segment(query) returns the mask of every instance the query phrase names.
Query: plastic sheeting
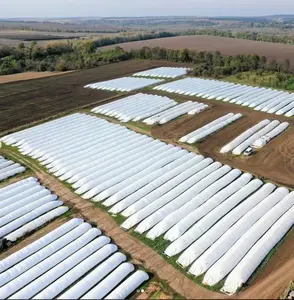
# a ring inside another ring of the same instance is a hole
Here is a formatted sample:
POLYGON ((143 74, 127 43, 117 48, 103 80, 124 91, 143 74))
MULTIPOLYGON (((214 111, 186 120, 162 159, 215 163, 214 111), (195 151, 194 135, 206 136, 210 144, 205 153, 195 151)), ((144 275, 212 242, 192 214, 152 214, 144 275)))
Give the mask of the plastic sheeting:
POLYGON ((63 291, 70 286, 76 281, 82 277, 96 265, 100 263, 116 251, 118 249, 117 245, 109 244, 103 247, 78 264, 68 272, 56 280, 46 288, 34 297, 34 299, 46 299, 53 298, 59 295, 63 291))
POLYGON ((143 282, 148 280, 149 278, 148 274, 145 272, 141 270, 137 271, 128 278, 120 285, 108 295, 105 299, 124 299, 126 298, 140 286, 143 282))
POLYGON ((110 237, 101 236, 89 243, 82 248, 77 251, 57 265, 39 277, 31 283, 16 293, 11 297, 14 299, 28 299, 32 297, 42 290, 61 276, 68 272, 79 263, 110 242, 110 237))
POLYGON ((168 239, 174 241, 164 252, 169 257, 173 256, 179 253, 185 249, 189 246, 198 238, 204 233, 222 217, 243 200, 249 195, 262 185, 262 181, 255 179, 249 183, 244 187, 233 195, 220 205, 209 213, 191 228, 183 235, 181 237, 176 229, 174 232, 172 229, 165 235, 165 239, 168 239))
POLYGON ((73 219, 44 236, 30 245, 9 256, 0 262, 0 289, 1 297, 13 299, 28 299, 34 297, 34 299, 52 299, 61 294, 60 299, 78 299, 90 290, 89 294, 97 294, 99 298, 104 296, 112 291, 120 295, 129 294, 146 280, 148 280, 148 276, 145 272, 141 271, 136 272, 129 278, 124 283, 120 284, 129 274, 134 271, 134 266, 129 263, 123 263, 127 259, 125 255, 121 253, 114 253, 119 249, 115 244, 110 244, 110 238, 105 236, 101 236, 101 231, 96 228, 92 228, 90 224, 84 223, 82 219, 73 219), (119 284, 118 289, 113 290, 119 284))
POLYGON ((12 184, 10 184, 4 187, 0 188, 0 196, 5 192, 7 192, 27 183, 35 181, 36 183, 37 179, 38 178, 33 177, 29 177, 29 178, 16 182, 12 184))
POLYGON ((235 293, 249 278, 262 261, 271 250, 283 237, 291 227, 294 223, 294 209, 293 207, 282 216, 250 250, 233 270, 228 276, 222 289, 222 291, 231 295, 235 293))
POLYGON ((235 115, 231 117, 226 120, 219 123, 205 130, 204 130, 196 135, 193 135, 187 142, 188 144, 192 144, 197 142, 212 134, 213 134, 223 128, 234 122, 243 116, 239 112, 239 114, 235 114, 235 115))
POLYGON ((107 259, 97 267, 78 282, 68 290, 57 299, 78 299, 98 283, 106 276, 115 269, 123 262, 126 260, 126 256, 121 253, 114 253, 111 257, 107 259))
POLYGON ((270 209, 287 195, 290 192, 285 188, 279 188, 274 192, 259 203, 247 213, 230 228, 194 263, 189 271, 191 273, 197 276, 203 273, 227 251, 252 225, 270 209))
POLYGON ((190 104, 186 106, 186 107, 182 109, 179 106, 178 109, 176 112, 169 114, 168 114, 159 120, 159 124, 163 125, 172 120, 176 118, 189 112, 190 111, 195 109, 198 105, 198 103, 190 103, 190 104))
MULTIPOLYGON (((128 202, 132 201, 133 204, 128 207, 122 214, 127 217, 135 213, 152 201, 152 199, 160 197, 162 195, 172 188, 172 185, 168 184, 170 180, 174 179, 182 173, 191 168, 195 165, 204 160, 203 156, 194 155, 191 159, 166 173, 161 176, 157 179, 153 181, 125 199, 128 202)), ((206 161, 207 165, 209 165, 208 161, 206 161)), ((211 159, 210 163, 213 161, 211 159)))
POLYGON ((23 236, 28 233, 33 231, 52 220, 67 212, 69 208, 64 206, 61 206, 50 211, 30 222, 20 228, 5 236, 5 240, 12 242, 16 241, 19 238, 23 236))
MULTIPOLYGON (((144 170, 160 160, 164 157, 168 155, 176 149, 171 145, 167 145, 155 151, 150 151, 150 153, 143 156, 139 159, 131 164, 127 165, 124 167, 115 170, 109 173, 102 177, 101 176, 99 181, 103 180, 103 182, 99 182, 95 181, 95 187, 87 191, 81 198, 88 199, 94 197, 93 200, 96 201, 100 201, 99 197, 98 195, 102 192, 119 183, 135 175, 144 170)), ((79 192, 83 187, 79 188, 79 192)))
POLYGON ((187 151, 186 154, 174 161, 168 164, 162 168, 157 170, 135 182, 123 188, 118 192, 111 196, 108 200, 103 203, 103 205, 108 206, 112 205, 118 202, 119 203, 109 210, 110 213, 116 213, 120 212, 127 207, 132 204, 132 201, 128 201, 127 197, 134 194, 134 193, 155 180, 177 167, 186 162, 193 157, 187 151), (119 201, 123 199, 126 198, 124 201, 119 201))
MULTIPOLYGON (((161 157, 163 158, 161 159, 157 156, 158 161, 149 161, 149 167, 148 167, 128 178, 105 190, 94 198, 94 200, 99 199, 99 200, 103 200, 111 196, 125 187, 137 182, 139 180, 140 180, 146 176, 150 175, 153 172, 158 170, 173 161, 181 157, 187 153, 186 151, 181 151, 181 148, 177 147, 173 147, 168 153, 163 152, 161 157)), ((109 206, 113 204, 109 199, 104 205, 109 206)))
POLYGON ((229 119, 230 118, 234 116, 234 114, 232 113, 230 113, 217 119, 211 122, 196 130, 182 137, 179 141, 183 143, 187 142, 190 138, 192 138, 197 135, 211 128, 211 127, 221 123, 222 122, 229 119))
MULTIPOLYGON (((142 150, 152 147, 154 144, 152 139, 146 139, 142 141, 138 141, 132 140, 127 141, 134 147, 131 148, 122 146, 120 153, 114 152, 113 154, 107 155, 101 158, 102 153, 101 152, 98 161, 93 157, 92 165, 90 162, 87 164, 77 168, 72 168, 69 164, 68 170, 72 169, 60 178, 68 179, 67 181, 70 183, 74 183, 73 186, 74 188, 78 188, 84 184, 95 178, 93 174, 97 174, 97 169, 96 164, 101 165, 101 168, 110 167, 110 165, 113 165, 112 169, 113 168, 126 164, 139 157, 142 150)), ((80 163, 84 164, 83 159, 80 163)), ((107 170, 105 168, 104 172, 107 170)))
POLYGON ((39 198, 38 200, 24 206, 11 212, 0 218, 0 226, 3 226, 30 212, 38 207, 48 203, 57 199, 57 196, 55 195, 47 195, 47 196, 39 198))
POLYGON ((131 120, 138 121, 145 117, 148 117, 163 111, 171 107, 176 106, 177 102, 169 98, 156 95, 141 94, 137 94, 124 98, 120 99, 110 103, 92 109, 92 112, 99 113, 112 116, 118 119, 123 122, 126 122, 131 120))
POLYGON ((193 114, 196 114, 197 110, 199 112, 203 110, 208 107, 208 106, 201 103, 189 101, 182 103, 163 111, 160 113, 151 116, 144 120, 142 121, 148 125, 153 125, 157 123, 164 124, 171 120, 172 120, 184 114, 191 112, 193 112, 193 114))
MULTIPOLYGON (((183 253, 179 258, 177 262, 183 266, 188 266, 206 250, 220 237, 237 221, 243 216, 251 209, 257 204, 269 195, 276 187, 272 184, 268 183, 263 186, 255 193, 232 210, 213 226, 204 234, 198 239, 188 248, 183 253)), ((191 267, 189 272, 194 273, 196 268, 191 267)))
POLYGON ((264 136, 258 139, 252 143, 252 146, 256 148, 261 148, 266 144, 272 139, 280 134, 288 128, 289 124, 288 122, 283 122, 271 131, 264 136))
POLYGON ((186 78, 162 84, 153 88, 156 90, 160 90, 172 93, 182 94, 192 96, 203 97, 201 98, 220 100, 227 102, 235 103, 239 105, 247 106, 251 108, 258 108, 260 110, 264 108, 266 112, 271 113, 279 112, 279 114, 283 114, 291 109, 294 101, 293 97, 291 94, 275 90, 230 83, 220 81, 197 78, 186 78), (275 106, 271 106, 273 102, 275 102, 275 106))
POLYGON ((43 214, 57 207, 62 205, 64 203, 61 201, 51 201, 48 203, 44 204, 41 206, 35 209, 13 221, 0 228, 0 237, 6 236, 7 235, 18 228, 27 223, 33 220, 43 214))
POLYGON ((80 249, 101 234, 100 230, 92 228, 83 235, 74 241, 41 262, 19 276, 0 288, 1 297, 6 298, 10 296, 43 274, 80 249))
POLYGON ((227 153, 231 151, 238 146, 252 135, 256 132, 270 123, 270 121, 266 119, 260 122, 256 125, 250 128, 243 133, 237 137, 232 141, 223 147, 220 151, 220 153, 227 153))
MULTIPOLYGON (((19 263, 13 266, 8 270, 0 275, 0 284, 1 286, 19 276, 34 266, 47 258, 51 255, 58 251, 84 234, 91 229, 91 225, 87 223, 83 223, 78 226, 65 234, 51 243, 49 243, 34 253, 29 254, 29 252, 36 244, 32 244, 27 250, 20 251, 11 256, 4 260, 4 264, 3 268, 7 268, 6 269, 17 261, 19 261, 19 263)), ((43 244, 41 240, 41 245, 37 243, 39 249, 43 244)), ((50 242, 50 238, 48 242, 50 242)))
POLYGON ((125 164, 120 167, 116 168, 112 165, 109 166, 110 172, 107 172, 103 175, 95 173, 92 180, 85 184, 80 187, 75 193, 80 194, 86 193, 82 196, 84 199, 88 199, 96 195, 102 191, 119 182, 141 171, 148 166, 147 160, 151 159, 153 162, 156 158, 154 156, 162 154, 163 151, 171 150, 171 145, 166 145, 160 142, 159 143, 155 143, 152 147, 148 149, 140 155, 135 159, 127 164, 125 164), (96 178, 97 175, 101 177, 96 178))
POLYGON ((1 193, 0 194, 0 203, 5 200, 8 200, 9 198, 26 191, 31 188, 34 187, 40 184, 36 181, 32 180, 28 181, 26 181, 22 184, 21 185, 22 181, 17 185, 15 187, 14 185, 9 188, 10 186, 6 187, 8 188, 1 193))
POLYGON ((154 77, 171 78, 175 78, 181 76, 186 75, 189 70, 189 68, 171 67, 158 67, 160 68, 156 68, 148 70, 135 73, 133 76, 146 77, 154 77))
POLYGON ((198 163, 205 158, 191 153, 189 155, 190 159, 186 161, 181 164, 176 166, 170 170, 164 173, 158 178, 152 181, 148 184, 137 191, 130 195, 122 201, 123 209, 127 204, 127 208, 121 213, 126 217, 130 216, 136 212, 146 204, 143 203, 145 196, 152 192, 152 193, 156 191, 161 191, 160 187, 162 186, 170 180, 178 175, 185 170, 191 168, 194 164, 198 163))
POLYGON ((17 202, 22 201, 26 198, 35 194, 45 189, 44 188, 44 187, 37 183, 36 183, 34 187, 26 189, 26 190, 20 193, 15 194, 15 195, 4 200, 0 202, 0 216, 2 216, 9 212, 9 207, 12 205, 17 205, 17 202))
MULTIPOLYGON (((223 188, 227 186, 231 181, 241 174, 241 171, 235 169, 228 174, 222 177, 211 185, 198 195, 194 197, 185 205, 180 208, 180 214, 182 217, 175 226, 173 226, 171 230, 164 237, 168 239, 173 239, 172 236, 179 236, 183 234, 187 230, 195 223, 204 216, 212 209, 208 210, 205 202, 213 196, 223 188), (185 215, 182 213, 185 212, 185 215)), ((205 178, 204 181, 205 181, 209 178, 205 178)))
POLYGON ((214 285, 226 276, 237 264, 242 258, 250 249, 262 236, 283 214, 294 205, 294 191, 284 198, 262 217, 230 248, 228 252, 210 268, 203 279, 203 283, 209 285, 214 285))
POLYGON ((248 138, 234 149, 232 152, 235 155, 240 155, 247 147, 251 145, 251 143, 255 141, 257 139, 266 134, 272 130, 280 124, 280 122, 276 120, 274 120, 265 127, 263 128, 259 131, 248 138))
MULTIPOLYGON (((248 174, 244 174, 238 179, 237 179, 232 183, 217 193, 209 199, 203 204, 201 205, 199 209, 204 215, 213 209, 238 190, 246 185, 251 179, 252 175, 248 174)), ((188 202, 188 204, 181 207, 181 200, 180 202, 180 208, 171 213, 160 222, 153 228, 148 232, 147 237, 153 239, 154 239, 164 233, 174 225, 176 224, 189 213, 191 212, 191 207, 192 203, 188 202)), ((198 206, 198 203, 195 203, 194 209, 198 206)), ((187 196, 184 193, 183 198, 187 196)), ((194 194, 190 196, 194 198, 194 194)), ((209 198, 211 196, 208 194, 209 198)))
POLYGON ((120 78, 91 84, 84 86, 84 88, 98 89, 105 90, 113 91, 128 92, 140 89, 160 82, 163 80, 154 79, 142 78, 126 77, 122 77, 124 78, 120 78))
POLYGON ((44 188, 42 189, 41 187, 40 191, 38 191, 35 193, 14 203, 13 202, 15 201, 10 201, 13 203, 10 203, 6 206, 1 209, 0 210, 0 216, 4 216, 11 213, 16 212, 14 211, 18 210, 27 205, 29 205, 35 202, 44 197, 48 196, 53 196, 52 200, 58 196, 52 195, 51 195, 51 191, 48 190, 44 188))
POLYGON ((4 180, 10 177, 23 172, 26 170, 25 167, 21 166, 21 165, 10 160, 8 160, 1 156, 0 165, 0 181, 4 180))
POLYGON ((96 146, 88 152, 78 152, 77 155, 86 154, 88 157, 83 157, 77 161, 76 158, 72 161, 71 157, 66 160, 66 163, 58 163, 58 166, 49 170, 53 172, 57 169, 56 175, 60 177, 61 180, 65 180, 70 183, 74 183, 80 180, 89 175, 92 171, 94 172, 98 169, 95 169, 96 164, 102 164, 111 159, 115 157, 122 160, 131 155, 132 155, 133 151, 139 151, 141 146, 146 145, 152 141, 152 139, 144 136, 139 137, 126 138, 124 137, 119 140, 121 140, 120 149, 113 148, 116 144, 111 142, 105 147, 99 148, 99 152, 96 146))
MULTIPOLYGON (((171 191, 171 198, 175 187, 177 186, 192 176, 192 178, 192 179, 197 181, 197 175, 193 176, 195 174, 202 170, 212 163, 212 159, 207 158, 199 162, 199 163, 175 177, 162 186, 157 190, 155 190, 144 198, 140 200, 140 202, 135 203, 137 207, 137 211, 122 224, 121 227, 128 229, 132 227, 149 215, 155 211, 163 205, 164 205, 165 200, 164 198, 163 203, 160 207, 160 204, 155 201, 161 196, 171 191), (156 204, 153 204, 154 200, 156 204)), ((215 168, 218 168, 222 165, 219 163, 214 163, 215 168)))
POLYGON ((133 271, 134 271, 134 267, 133 264, 129 263, 123 263, 102 281, 90 291, 80 299, 101 299, 103 298, 121 282, 127 276, 133 271))
MULTIPOLYGON (((236 177, 242 173, 238 170, 233 170, 232 178, 228 179, 227 173, 232 169, 228 166, 224 166, 205 177, 205 178, 201 177, 195 182, 187 189, 187 187, 185 191, 181 190, 181 186, 177 186, 181 193, 178 195, 174 195, 177 197, 171 201, 161 209, 158 210, 142 222, 140 224, 135 230, 141 233, 151 228, 165 217, 175 210, 175 206, 177 208, 181 207, 193 197, 192 194, 196 195, 196 194, 200 193, 203 195, 207 193, 206 199, 207 199, 216 192, 223 187, 234 178, 234 172, 236 177), (224 180, 217 180, 223 176, 224 180), (206 187, 210 186, 210 188, 206 187)), ((183 183, 188 186, 186 182, 183 183)), ((201 200, 205 202, 205 199, 201 200)), ((199 200, 199 206, 201 203, 199 200)), ((193 178, 191 177, 189 180, 193 178)), ((202 197, 205 198, 205 196, 202 197)))
MULTIPOLYGON (((32 243, 18 251, 12 254, 4 259, 0 261, 0 273, 4 272, 5 271, 10 268, 14 265, 25 259, 29 256, 32 255, 49 244, 53 242, 66 234, 83 223, 83 219, 75 218, 68 222, 52 231, 47 234, 41 238, 32 243)), ((0 279, 2 275, 0 274, 0 279)), ((2 278, 0 281, 2 282, 2 278)))

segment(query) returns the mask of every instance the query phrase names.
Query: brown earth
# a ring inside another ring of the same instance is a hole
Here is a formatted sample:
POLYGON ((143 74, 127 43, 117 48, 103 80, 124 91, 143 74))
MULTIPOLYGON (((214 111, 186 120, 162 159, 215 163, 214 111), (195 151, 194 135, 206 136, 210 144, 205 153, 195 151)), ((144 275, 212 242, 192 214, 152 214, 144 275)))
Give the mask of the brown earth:
POLYGON ((292 230, 289 235, 276 252, 264 269, 259 273, 254 281, 252 286, 249 286, 249 288, 239 295, 239 298, 246 299, 262 298, 273 299, 279 298, 283 293, 291 281, 293 281, 294 275, 294 230, 292 230))
POLYGON ((70 111, 84 106, 96 104, 104 100, 119 95, 113 92, 88 89, 82 87, 87 84, 116 78, 130 75, 134 73, 154 67, 165 65, 176 65, 160 61, 138 61, 128 61, 106 65, 97 68, 75 72, 63 75, 33 80, 29 80, 1 85, 0 92, 0 135, 6 131, 36 121, 48 118, 58 114, 70 111))
POLYGON ((28 80, 41 78, 59 75, 63 75, 66 73, 70 73, 68 72, 26 72, 24 73, 15 74, 9 75, 4 75, 0 76, 0 84, 8 83, 13 82, 28 80))
POLYGON ((294 67, 294 47, 291 45, 287 45, 274 43, 254 41, 221 37, 213 36, 196 36, 181 36, 149 40, 140 41, 124 43, 112 46, 103 47, 103 49, 110 49, 116 46, 119 46, 126 50, 139 49, 145 46, 150 47, 163 47, 169 49, 174 49, 179 50, 186 48, 201 51, 220 51, 223 55, 252 54, 257 54, 262 56, 266 56, 269 60, 275 59, 281 62, 288 58, 294 67))
MULTIPOLYGON (((237 113, 242 113, 243 117, 232 124, 205 139, 197 145, 198 151, 202 154, 229 165, 265 178, 279 184, 285 185, 294 189, 294 181, 293 177, 294 169, 294 119, 256 111, 252 109, 233 104, 211 100, 197 99, 194 97, 189 97, 178 95, 172 95, 173 99, 192 100, 210 104, 211 108, 194 116, 190 116, 186 115, 174 121, 162 126, 154 126, 151 131, 153 136, 175 143, 183 136, 230 112, 237 113), (236 156, 220 154, 219 150, 224 146, 246 130, 264 119, 286 121, 290 123, 290 128, 279 136, 274 139, 267 145, 259 151, 247 158, 236 156)), ((192 147, 185 144, 180 144, 185 148, 195 151, 192 147)))

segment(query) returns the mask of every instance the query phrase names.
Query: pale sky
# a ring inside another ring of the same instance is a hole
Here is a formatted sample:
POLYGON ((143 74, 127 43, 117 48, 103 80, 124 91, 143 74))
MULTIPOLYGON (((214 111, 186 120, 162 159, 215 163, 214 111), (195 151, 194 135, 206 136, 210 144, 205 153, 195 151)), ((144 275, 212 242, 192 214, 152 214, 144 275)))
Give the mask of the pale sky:
POLYGON ((211 16, 252 16, 276 14, 294 14, 294 0, 146 0, 66 0, 0 0, 0 18, 38 17, 42 18, 51 17, 81 17, 138 16, 157 16, 180 15, 211 16))

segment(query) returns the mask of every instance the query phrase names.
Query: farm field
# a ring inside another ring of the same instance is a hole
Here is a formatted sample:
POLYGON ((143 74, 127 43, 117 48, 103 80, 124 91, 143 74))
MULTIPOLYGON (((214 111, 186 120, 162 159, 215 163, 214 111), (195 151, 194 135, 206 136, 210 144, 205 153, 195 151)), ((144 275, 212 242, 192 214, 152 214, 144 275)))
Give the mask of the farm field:
MULTIPOLYGON (((121 148, 117 149, 97 141, 102 131, 110 133, 109 142, 115 147, 116 130, 109 127, 122 127, 113 124, 108 127, 99 115, 88 116, 76 114, 80 121, 76 123, 76 130, 70 129, 71 119, 62 127, 55 126, 60 136, 55 136, 54 129, 47 137, 37 130, 40 140, 49 141, 47 146, 41 144, 34 156, 29 154, 40 141, 36 138, 36 145, 25 142, 26 136, 19 132, 21 141, 20 153, 8 145, 1 153, 10 155, 22 164, 34 170, 41 183, 48 187, 67 204, 78 218, 80 214, 89 222, 96 223, 115 243, 132 256, 135 264, 141 264, 156 275, 178 293, 188 298, 229 298, 225 295, 216 293, 219 287, 208 290, 195 284, 202 281, 191 276, 185 277, 183 270, 175 264, 174 258, 165 260, 161 257, 163 244, 163 240, 149 241, 144 237, 139 237, 147 223, 139 230, 124 232, 118 225, 125 229, 126 215, 110 217, 105 211, 107 205, 85 201, 98 193, 94 200, 98 202, 105 199, 110 202, 123 196, 126 192, 124 184, 130 184, 130 190, 135 189, 132 185, 139 175, 147 179, 143 165, 152 170, 169 161, 186 155, 181 148, 163 144, 158 140, 145 148, 145 143, 151 143, 150 137, 139 137, 135 145, 128 145, 137 132, 125 132, 125 128, 120 128, 121 148), (85 162, 81 166, 73 160, 90 150, 95 162, 101 160, 99 152, 95 152, 100 146, 111 161, 112 154, 106 151, 114 152, 121 157, 113 159, 116 169, 111 170, 114 166, 105 159, 102 169, 97 171, 95 164, 90 168, 94 171, 85 178, 91 179, 88 184, 83 177, 89 171, 87 161, 91 166, 90 157, 81 157, 85 162), (49 173, 51 173, 70 184, 79 179, 72 187, 80 189, 74 194, 68 184, 64 184, 39 166, 49 164, 49 173), (86 143, 92 145, 98 144, 96 149, 83 149, 86 143), (42 162, 43 151, 48 151, 49 158, 42 162), (69 156, 69 164, 75 167, 73 172, 66 164, 66 156, 69 156), (122 149, 127 146, 135 162, 122 149), (101 123, 104 129, 96 131, 95 127, 101 123), (67 144, 71 137, 75 137, 74 142, 67 144), (134 152, 136 147, 140 149, 140 154, 134 152), (124 167, 126 162, 128 166, 126 173, 124 167), (54 144, 60 145, 57 149, 54 144)), ((257 176, 266 184, 267 180, 294 188, 292 176, 294 170, 292 134, 293 135, 293 120, 284 116, 275 116, 230 103, 172 94, 145 88, 142 92, 169 97, 181 103, 191 101, 199 101, 204 104, 208 104, 209 108, 196 115, 183 115, 164 125, 149 127, 133 121, 126 124, 130 128, 141 133, 146 133, 157 139, 176 145, 212 158, 216 161, 201 176, 211 171, 216 173, 209 180, 221 177, 231 168, 240 168, 231 172, 249 172, 257 176), (290 122, 290 128, 272 141, 263 149, 246 158, 220 154, 218 150, 245 130, 265 119, 290 122), (189 146, 179 143, 179 138, 228 113, 243 114, 242 118, 212 135, 206 137, 203 141, 189 146), (222 164, 228 164, 216 171, 222 164)), ((85 89, 83 85, 130 75, 139 70, 170 64, 160 62, 134 61, 120 63, 89 70, 64 75, 7 84, 3 84, 4 89, 0 93, 0 100, 5 99, 9 113, 0 110, 10 127, 1 133, 19 130, 12 125, 19 121, 19 126, 46 118, 53 118, 59 114, 78 111, 90 114, 90 109, 127 95, 110 92, 85 89), (23 109, 11 108, 8 98, 13 98, 23 109), (9 122, 19 112, 18 119, 9 122), (37 119, 30 116, 37 115, 37 119)), ((293 241, 294 233, 292 229, 279 248, 275 247, 270 254, 279 249, 272 259, 268 256, 262 266, 249 280, 245 291, 241 290, 236 297, 240 299, 256 298, 256 294, 261 298, 279 298, 291 280, 294 263, 293 254, 293 241)), ((190 175, 214 161, 207 157, 205 162, 188 173, 184 172, 175 180, 201 180, 190 175)), ((111 114, 106 119, 113 123, 118 123, 111 114)), ((131 112, 142 111, 142 106, 135 109, 130 106, 131 112)), ((155 298, 159 293, 153 293, 146 298, 155 298)), ((160 200, 164 204, 171 196, 160 200)))
MULTIPOLYGON (((91 37, 93 36, 98 39, 104 35, 104 33, 98 33, 76 32, 69 32, 65 31, 63 32, 59 32, 53 27, 51 28, 49 26, 42 28, 41 26, 39 29, 35 28, 35 30, 28 30, 6 29, 0 29, 0 45, 10 45, 12 46, 17 45, 21 42, 28 46, 33 40, 39 43, 37 44, 45 45, 49 43, 62 42, 62 41, 66 42, 69 39, 75 39, 91 37)), ((19 23, 19 28, 23 27, 19 23)), ((0 22, 0 27, 2 23, 4 23, 0 22)))
MULTIPOLYGON (((61 197, 66 204, 71 207, 70 215, 62 216, 27 237, 14 246, 0 253, 0 260, 1 260, 27 246, 68 221, 73 218, 83 218, 93 223, 99 224, 99 227, 105 235, 109 236, 120 249, 131 256, 131 262, 146 269, 147 268, 157 276, 152 276, 150 284, 146 288, 144 293, 136 293, 131 299, 156 299, 159 294, 168 299, 176 298, 181 299, 177 292, 188 298, 195 298, 199 295, 205 298, 212 298, 217 299, 226 297, 217 293, 213 293, 203 288, 198 286, 163 260, 157 253, 132 236, 125 232, 117 226, 117 221, 111 217, 105 212, 92 203, 85 201, 76 195, 67 187, 58 180, 41 169, 38 165, 15 153, 10 153, 17 160, 34 170, 34 176, 38 177, 41 183, 61 197)), ((5 153, 9 152, 6 148, 5 153)))
MULTIPOLYGON (((294 47, 290 45, 277 44, 271 43, 237 39, 209 36, 180 36, 174 37, 132 42, 115 45, 123 48, 124 50, 139 49, 145 46, 148 47, 163 47, 169 49, 173 49, 180 50, 184 48, 192 49, 200 51, 219 51, 224 55, 234 55, 247 53, 265 56, 270 60, 275 59, 278 61, 282 62, 286 59, 289 59, 293 67, 294 64, 294 47)), ((107 46, 102 49, 110 49, 114 46, 107 46)))
MULTIPOLYGON (((85 213, 87 210, 87 214, 91 216, 91 219, 95 218, 96 213, 88 209, 94 205, 92 204, 87 205, 82 199, 77 196, 73 196, 72 194, 66 195, 65 188, 63 188, 65 195, 65 202, 68 201, 71 203, 76 203, 74 204, 85 213)), ((216 294, 206 291, 202 288, 195 286, 188 294, 188 287, 189 285, 187 281, 187 289, 183 290, 185 296, 189 296, 194 295, 211 298, 216 296, 216 294)), ((49 183, 47 180, 49 180, 52 187, 52 190, 62 190, 62 184, 55 179, 54 181, 52 176, 44 174, 40 177, 46 176, 43 179, 47 178, 44 182, 48 184, 49 183)), ((291 256, 292 250, 288 250, 290 251, 285 251, 286 254, 279 252, 282 256, 281 255, 281 260, 285 262, 285 266, 290 267, 291 263, 291 256)), ((291 276, 291 272, 287 272, 284 276, 279 276, 279 288, 284 289, 287 284, 289 280, 288 276, 291 276)), ((277 290, 273 290, 271 285, 267 285, 267 289, 263 290, 264 295, 265 299, 269 295, 276 295, 272 297, 278 297, 277 290)), ((256 277, 263 276, 266 278, 263 280, 271 280, 274 276, 277 276, 275 271, 271 272, 269 278, 267 275, 262 269, 256 277)), ((253 291, 260 286, 254 284, 255 282, 253 280, 253 285, 245 292, 249 293, 249 290, 254 296, 257 293, 253 291)), ((132 248, 134 252, 134 246, 128 245, 128 241, 124 239, 124 248, 128 249, 132 248)), ((176 282, 170 282, 169 280, 167 281, 173 285, 171 286, 176 286, 178 291, 179 287, 176 282)), ((141 252, 140 250, 139 242, 138 247, 139 247, 136 251, 137 255, 139 250, 141 255, 146 252, 141 252)), ((151 260, 147 259, 144 263, 150 264, 151 260)), ((158 270, 158 264, 156 268, 155 268, 154 264, 149 265, 158 270)), ((243 292, 238 296, 243 299, 243 292)), ((102 213, 97 210, 97 216, 102 213)), ((104 226, 109 226, 106 222, 104 226)), ((120 241, 124 237, 120 236, 120 241)), ((291 239, 292 234, 288 237, 291 239)), ((162 277, 167 275, 161 274, 162 277)), ((105 222, 108 221, 106 217, 105 222)), ((125 238, 128 236, 125 234, 125 238)), ((112 233, 116 235, 116 233, 112 233)))
POLYGON ((91 83, 130 75, 136 72, 164 65, 177 65, 165 62, 155 61, 141 61, 128 61, 102 66, 98 68, 71 73, 63 75, 34 80, 23 81, 1 85, 0 96, 1 107, 0 108, 0 132, 4 132, 13 128, 56 115, 85 105, 96 104, 106 99, 117 95, 116 93, 107 91, 87 89, 83 88, 84 85, 91 83))
POLYGON ((71 71, 67 72, 28 72, 16 74, 8 75, 4 75, 0 76, 0 84, 3 84, 13 82, 29 80, 42 78, 60 75, 65 75, 66 73, 70 73, 71 71))
MULTIPOLYGON (((183 136, 200 127, 230 112, 235 113, 241 113, 244 117, 227 127, 223 129, 196 145, 201 154, 206 155, 224 163, 245 170, 262 177, 267 178, 275 182, 294 188, 292 175, 294 171, 293 150, 294 145, 292 137, 294 128, 290 128, 281 135, 272 140, 268 145, 248 158, 243 158, 220 154, 219 150, 226 144, 250 127, 265 119, 276 119, 282 122, 288 121, 293 127, 294 121, 284 116, 270 115, 266 113, 253 110, 245 107, 219 101, 200 99, 193 97, 178 95, 174 96, 171 94, 161 92, 162 95, 168 95, 172 98, 186 100, 192 100, 201 102, 212 105, 211 108, 193 117, 186 115, 174 121, 164 125, 152 127, 151 131, 153 136, 175 143, 183 136)), ((182 145, 184 148, 193 149, 193 146, 188 146, 182 145)))

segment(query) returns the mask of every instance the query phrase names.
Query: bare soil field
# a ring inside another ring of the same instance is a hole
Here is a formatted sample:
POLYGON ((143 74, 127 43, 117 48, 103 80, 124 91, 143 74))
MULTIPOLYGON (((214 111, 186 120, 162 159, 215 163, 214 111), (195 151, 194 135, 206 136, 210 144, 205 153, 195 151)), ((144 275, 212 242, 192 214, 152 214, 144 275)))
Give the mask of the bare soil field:
POLYGON ((16 74, 8 75, 4 75, 0 76, 0 84, 8 83, 13 82, 28 80, 42 78, 59 75, 63 75, 67 73, 69 73, 72 71, 66 72, 51 72, 47 71, 49 72, 28 72, 16 74))
POLYGON ((169 64, 167 62, 153 61, 137 61, 129 61, 111 64, 92 69, 70 73, 65 75, 55 76, 39 79, 16 82, 1 85, 0 94, 0 135, 6 131, 36 121, 40 120, 87 105, 94 104, 117 95, 116 93, 106 91, 87 89, 82 87, 89 83, 112 79, 128 75, 151 68, 169 64))
POLYGON ((103 47, 103 49, 109 49, 115 46, 119 46, 126 50, 139 49, 145 46, 150 47, 163 47, 169 49, 175 49, 179 50, 185 48, 201 51, 220 51, 223 55, 253 54, 264 55, 270 60, 275 59, 282 62, 286 59, 289 59, 293 67, 294 65, 294 46, 290 45, 279 44, 264 42, 246 40, 211 36, 180 36, 174 37, 157 39, 124 43, 112 46, 103 47))
MULTIPOLYGON (((293 137, 294 131, 294 120, 283 116, 278 116, 256 111, 242 106, 217 101, 198 99, 191 97, 180 96, 180 99, 189 100, 194 100, 212 105, 211 108, 195 116, 190 116, 186 115, 174 121, 162 126, 156 126, 152 128, 152 135, 161 138, 169 140, 177 143, 179 138, 230 112, 237 113, 242 113, 244 117, 213 135, 209 136, 197 145, 198 150, 203 154, 213 158, 221 162, 242 170, 248 171, 258 176, 289 187, 294 188, 293 174, 294 172, 294 141, 293 137), (232 140, 247 129, 265 119, 276 119, 289 122, 292 126, 285 132, 273 140, 261 150, 248 157, 236 157, 219 153, 220 148, 232 140)), ((178 94, 173 98, 179 99, 178 94)), ((186 145, 181 146, 186 147, 186 145)))

